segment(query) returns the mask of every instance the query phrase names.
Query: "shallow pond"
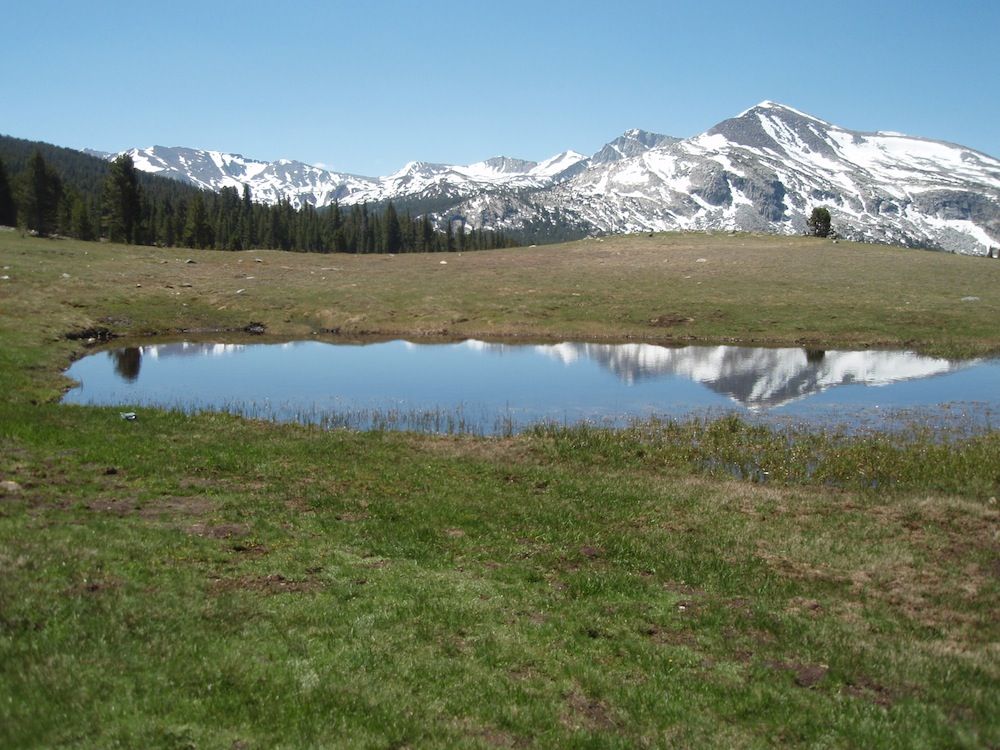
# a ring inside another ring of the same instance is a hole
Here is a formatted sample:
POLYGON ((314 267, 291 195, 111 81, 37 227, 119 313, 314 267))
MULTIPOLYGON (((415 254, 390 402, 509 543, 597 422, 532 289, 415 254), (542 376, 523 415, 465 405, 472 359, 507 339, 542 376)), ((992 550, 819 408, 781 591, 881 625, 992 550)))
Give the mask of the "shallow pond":
POLYGON ((309 340, 276 344, 168 343, 98 352, 78 360, 66 373, 80 384, 65 395, 65 403, 230 411, 251 417, 361 428, 413 429, 439 432, 508 433, 538 422, 576 423, 587 421, 619 426, 653 416, 680 418, 736 412, 753 421, 805 423, 822 426, 891 428, 896 421, 917 421, 976 430, 995 425, 1000 408, 1000 359, 955 361, 900 351, 847 351, 715 346, 668 347, 645 344, 564 343, 548 345, 513 345, 473 341, 422 345, 403 341, 362 344, 333 344, 309 340))

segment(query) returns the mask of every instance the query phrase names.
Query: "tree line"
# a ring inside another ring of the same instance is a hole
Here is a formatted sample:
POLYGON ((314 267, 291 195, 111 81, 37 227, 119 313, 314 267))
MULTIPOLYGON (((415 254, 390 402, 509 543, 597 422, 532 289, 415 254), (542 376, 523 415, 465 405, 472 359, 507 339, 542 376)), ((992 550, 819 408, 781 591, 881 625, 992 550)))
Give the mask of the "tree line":
POLYGON ((108 165, 99 183, 88 172, 85 179, 66 179, 36 148, 18 173, 9 176, 0 152, 0 225, 17 226, 42 235, 61 235, 88 241, 103 239, 122 243, 224 250, 274 249, 309 252, 394 253, 483 250, 517 245, 512 238, 499 231, 467 229, 461 219, 446 222, 443 232, 436 227, 428 215, 413 217, 408 211, 400 215, 391 202, 374 209, 364 204, 342 207, 336 204, 320 209, 308 204, 296 209, 286 198, 272 205, 255 202, 248 185, 240 192, 230 186, 215 193, 161 178, 150 180, 137 170, 130 155, 121 155, 108 165))

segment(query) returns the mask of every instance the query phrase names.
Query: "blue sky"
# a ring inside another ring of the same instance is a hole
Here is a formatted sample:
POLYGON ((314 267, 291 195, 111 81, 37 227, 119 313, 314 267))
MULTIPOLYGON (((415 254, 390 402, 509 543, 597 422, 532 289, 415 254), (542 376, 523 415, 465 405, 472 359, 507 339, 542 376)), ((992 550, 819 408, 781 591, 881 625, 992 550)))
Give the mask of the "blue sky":
POLYGON ((895 131, 956 142, 1000 157, 1000 0, 843 0, 836 2, 702 0, 698 2, 550 0, 488 2, 364 0, 285 4, 271 1, 64 2, 12 0, 4 10, 5 28, 0 49, 0 133, 73 147, 114 151, 134 146, 179 145, 230 151, 261 159, 289 158, 365 175, 385 175, 412 159, 465 164, 500 154, 539 160, 569 148, 590 154, 626 129, 636 127, 683 137, 694 135, 764 99, 774 99, 851 129, 895 131))

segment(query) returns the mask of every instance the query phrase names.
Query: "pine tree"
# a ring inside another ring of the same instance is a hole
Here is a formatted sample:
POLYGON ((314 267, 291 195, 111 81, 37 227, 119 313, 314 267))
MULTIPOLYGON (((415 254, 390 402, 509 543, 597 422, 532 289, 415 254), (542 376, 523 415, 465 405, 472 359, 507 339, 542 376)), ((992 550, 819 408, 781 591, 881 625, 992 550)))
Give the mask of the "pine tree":
POLYGON ((446 225, 445 236, 445 250, 451 253, 454 249, 454 238, 451 219, 449 218, 446 225))
POLYGON ((215 198, 215 217, 214 248, 222 250, 230 250, 239 249, 238 225, 242 211, 240 197, 235 187, 223 187, 215 198))
POLYGON ((429 215, 425 214, 422 218, 421 223, 419 249, 422 252, 433 252, 435 249, 435 233, 429 215))
POLYGON ((819 237, 826 237, 830 235, 831 231, 831 215, 828 209, 824 207, 815 207, 807 221, 807 225, 812 235, 819 237))
POLYGON ((0 159, 0 226, 15 226, 17 217, 16 210, 16 206, 10 184, 4 164, 0 159))
POLYGON ((164 200, 160 213, 158 226, 156 230, 155 241, 167 247, 173 247, 176 243, 176 234, 175 211, 173 203, 169 197, 164 200))
POLYGON ((201 192, 194 195, 187 211, 187 218, 184 230, 183 242, 185 246, 203 249, 211 246, 212 242, 211 229, 208 222, 207 212, 201 192))
POLYGON ((402 233, 397 213, 392 203, 389 202, 386 209, 384 220, 384 251, 388 253, 398 253, 402 248, 402 233))
POLYGON ((47 164, 37 149, 30 158, 24 178, 24 197, 21 203, 24 222, 28 229, 34 230, 43 235, 51 234, 55 230, 58 218, 59 201, 62 193, 62 185, 59 177, 47 164))
POLYGON ((90 214, 90 208, 84 200, 80 196, 76 196, 73 201, 71 212, 70 229, 70 233, 78 239, 86 241, 92 241, 97 239, 91 219, 90 214))
POLYGON ((405 218, 400 221, 402 236, 402 243, 401 252, 413 252, 415 247, 416 241, 417 225, 408 211, 407 212, 405 218))
POLYGON ((141 219, 142 201, 137 172, 132 159, 128 154, 123 154, 115 159, 111 164, 109 173, 105 181, 102 197, 103 225, 109 239, 113 242, 135 243, 138 239, 137 235, 141 219))
POLYGON ((238 229, 240 240, 240 248, 246 250, 251 249, 255 247, 257 242, 256 235, 256 224, 254 220, 254 207, 252 201, 251 188, 246 183, 243 187, 240 220, 238 229))

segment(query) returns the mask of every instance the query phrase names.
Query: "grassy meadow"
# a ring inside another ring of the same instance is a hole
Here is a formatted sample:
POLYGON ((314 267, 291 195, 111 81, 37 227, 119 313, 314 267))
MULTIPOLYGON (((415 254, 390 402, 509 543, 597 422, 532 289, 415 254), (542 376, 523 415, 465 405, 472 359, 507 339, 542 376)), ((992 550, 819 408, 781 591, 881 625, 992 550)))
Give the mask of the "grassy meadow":
POLYGON ((906 347, 946 354, 1000 353, 1000 262, 896 248, 743 234, 642 235, 482 253, 376 256, 208 252, 37 239, 0 231, 0 747, 12 748, 839 747, 995 747, 1000 745, 1000 506, 1000 432, 942 440, 929 431, 854 436, 762 429, 729 417, 712 422, 648 423, 625 430, 542 428, 504 439, 335 430, 148 409, 129 423, 115 409, 59 405, 65 366, 87 350, 86 333, 235 339, 251 321, 265 324, 268 337, 442 336, 906 347))

